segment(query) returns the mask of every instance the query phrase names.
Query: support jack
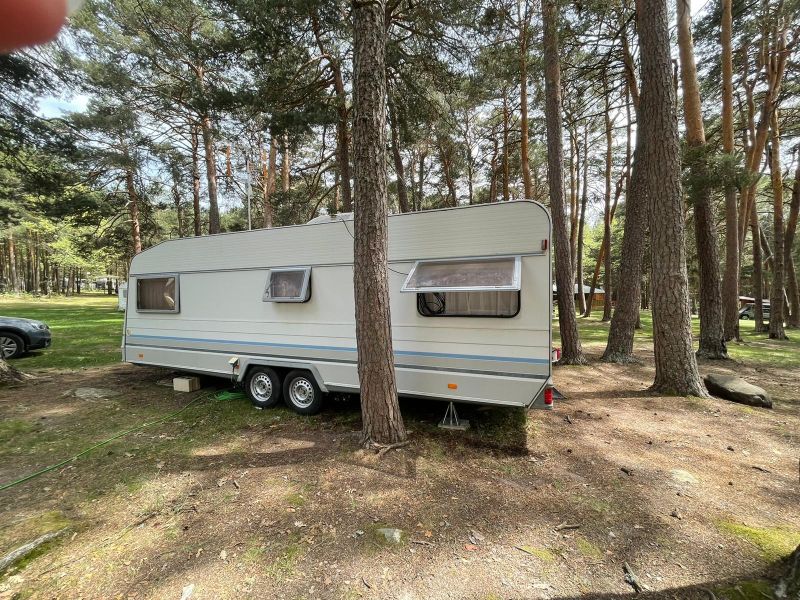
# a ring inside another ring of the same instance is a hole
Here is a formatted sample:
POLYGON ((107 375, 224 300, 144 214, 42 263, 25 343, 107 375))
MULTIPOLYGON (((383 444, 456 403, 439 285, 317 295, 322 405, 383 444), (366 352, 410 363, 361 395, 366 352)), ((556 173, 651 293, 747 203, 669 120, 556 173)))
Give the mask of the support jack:
POLYGON ((470 425, 468 420, 459 419, 454 403, 450 401, 444 417, 437 427, 444 429, 463 431, 469 429, 470 425))

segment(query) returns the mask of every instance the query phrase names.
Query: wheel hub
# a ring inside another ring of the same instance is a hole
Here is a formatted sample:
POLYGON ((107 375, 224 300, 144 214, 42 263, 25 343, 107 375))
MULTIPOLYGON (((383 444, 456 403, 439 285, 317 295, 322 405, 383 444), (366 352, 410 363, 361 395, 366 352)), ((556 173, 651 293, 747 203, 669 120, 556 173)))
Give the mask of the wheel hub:
POLYGON ((303 407, 309 406, 314 401, 314 392, 313 387, 310 382, 304 379, 297 379, 292 384, 290 390, 291 401, 298 406, 303 407))
POLYGON ((0 350, 4 358, 8 358, 15 354, 18 348, 16 342, 12 338, 4 337, 0 337, 0 350))
POLYGON ((272 381, 266 374, 260 374, 253 378, 251 385, 251 390, 256 398, 261 401, 267 401, 272 397, 273 391, 272 381))

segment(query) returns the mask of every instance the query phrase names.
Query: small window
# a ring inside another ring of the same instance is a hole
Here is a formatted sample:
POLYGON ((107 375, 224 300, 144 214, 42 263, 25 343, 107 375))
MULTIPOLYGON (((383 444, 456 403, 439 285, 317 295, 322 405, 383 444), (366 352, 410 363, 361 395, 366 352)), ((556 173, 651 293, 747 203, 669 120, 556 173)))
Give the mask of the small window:
POLYGON ((417 307, 420 315, 428 317, 485 317, 508 318, 516 316, 520 309, 520 291, 500 291, 454 292, 433 292, 417 294, 417 307))
POLYGON ((521 257, 513 257, 435 261, 418 261, 413 267, 401 289, 402 292, 458 292, 481 291, 520 291, 521 257))
POLYGON ((137 278, 137 311, 165 312, 171 312, 175 313, 179 312, 178 280, 177 276, 170 276, 168 277, 153 277, 137 278))
POLYGON ((310 297, 310 279, 311 267, 271 269, 268 274, 266 286, 263 297, 263 302, 307 302, 310 297))

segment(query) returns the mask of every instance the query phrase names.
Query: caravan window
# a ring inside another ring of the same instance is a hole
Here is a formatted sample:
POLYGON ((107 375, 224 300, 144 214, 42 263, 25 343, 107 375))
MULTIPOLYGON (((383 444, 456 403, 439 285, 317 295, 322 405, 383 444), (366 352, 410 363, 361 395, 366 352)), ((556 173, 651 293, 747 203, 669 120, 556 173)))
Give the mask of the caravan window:
POLYGON ((478 292, 448 292, 418 293, 417 298, 417 304, 418 312, 423 316, 456 316, 509 318, 518 315, 520 308, 520 291, 480 291, 478 292))
POLYGON ((263 297, 264 302, 307 302, 310 297, 310 278, 311 266, 301 268, 283 268, 270 270, 267 276, 266 286, 263 297))
POLYGON ((159 277, 137 277, 137 311, 164 312, 171 312, 175 313, 179 312, 179 285, 177 276, 159 277))
POLYGON ((512 257, 477 259, 464 259, 444 261, 418 261, 411 270, 402 288, 401 292, 416 292, 418 312, 425 316, 514 317, 520 311, 521 258, 517 256, 512 257))

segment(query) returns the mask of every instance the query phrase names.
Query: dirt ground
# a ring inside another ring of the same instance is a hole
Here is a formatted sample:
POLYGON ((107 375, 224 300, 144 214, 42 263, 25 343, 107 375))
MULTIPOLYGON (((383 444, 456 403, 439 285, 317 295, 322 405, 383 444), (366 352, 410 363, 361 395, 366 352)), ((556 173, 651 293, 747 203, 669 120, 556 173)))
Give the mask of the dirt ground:
POLYGON ((553 411, 463 410, 474 426, 467 434, 436 429, 443 404, 403 402, 412 444, 379 457, 358 448, 359 413, 354 399, 336 401, 317 418, 300 418, 284 409, 257 411, 243 400, 215 400, 206 393, 178 394, 158 383, 167 372, 121 365, 68 373, 53 372, 17 388, 0 390, 0 485, 70 455, 106 437, 199 400, 177 416, 130 434, 40 477, 0 492, 0 556, 43 532, 67 528, 64 534, 0 580, 0 598, 214 598, 469 599, 633 597, 633 588, 624 581, 623 564, 628 563, 650 598, 763 598, 776 561, 800 540, 799 456, 800 452, 800 378, 797 370, 703 363, 702 372, 736 372, 773 393, 776 409, 755 409, 715 399, 652 397, 644 390, 652 378, 652 358, 639 366, 593 365, 556 369, 556 385, 566 396, 553 411), (112 397, 80 399, 65 394, 82 386, 116 391, 112 397), (399 544, 387 541, 380 528, 402 529, 399 544))

